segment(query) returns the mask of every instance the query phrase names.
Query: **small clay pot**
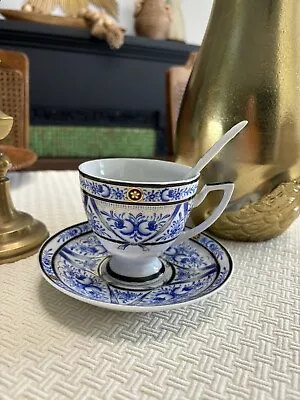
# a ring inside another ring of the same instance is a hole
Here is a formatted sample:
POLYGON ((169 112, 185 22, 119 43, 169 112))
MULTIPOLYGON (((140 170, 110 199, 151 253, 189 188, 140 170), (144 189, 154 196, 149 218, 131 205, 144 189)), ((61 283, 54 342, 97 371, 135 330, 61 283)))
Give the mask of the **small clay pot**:
POLYGON ((163 0, 144 0, 140 7, 140 10, 136 12, 135 22, 135 26, 136 34, 140 36, 145 36, 153 39, 160 40, 167 40, 170 26, 171 18, 170 6, 166 5, 163 0))

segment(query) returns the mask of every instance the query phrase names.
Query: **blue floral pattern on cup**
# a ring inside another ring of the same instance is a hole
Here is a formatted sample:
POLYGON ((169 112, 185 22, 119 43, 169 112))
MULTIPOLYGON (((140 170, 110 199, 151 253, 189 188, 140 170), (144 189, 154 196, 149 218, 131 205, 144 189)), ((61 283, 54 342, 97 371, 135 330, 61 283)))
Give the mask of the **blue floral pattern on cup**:
POLYGON ((172 206, 172 212, 160 212, 161 208, 158 207, 156 212, 148 214, 143 210, 142 205, 138 208, 118 211, 112 210, 110 206, 106 210, 100 199, 95 199, 83 193, 83 201, 86 213, 91 227, 97 235, 104 239, 111 240, 109 239, 117 240, 120 244, 119 249, 125 249, 129 246, 138 246, 147 251, 149 245, 165 243, 174 239, 183 231, 189 212, 191 205, 189 202, 172 206))
POLYGON ((137 242, 151 236, 155 233, 155 234, 165 225, 169 218, 171 214, 154 213, 153 215, 147 216, 140 212, 134 215, 132 212, 125 213, 127 212, 101 211, 99 212, 104 218, 106 222, 113 230, 117 230, 120 235, 127 237, 133 240, 133 242, 137 242))
MULTIPOLYGON (((171 188, 157 187, 147 187, 137 188, 143 192, 142 200, 138 204, 149 203, 172 203, 187 200, 195 196, 198 185, 198 180, 197 182, 189 183, 185 185, 170 187, 171 188)), ((119 186, 96 181, 91 178, 87 178, 80 174, 79 175, 81 188, 88 194, 100 199, 103 199, 107 201, 113 201, 125 203, 132 203, 128 198, 128 192, 134 188, 120 185, 119 186)))
POLYGON ((197 299, 212 292, 222 286, 228 279, 232 270, 232 262, 226 250, 215 240, 203 234, 196 239, 167 249, 161 258, 173 266, 175 272, 171 281, 155 289, 141 291, 117 288, 104 281, 98 274, 98 266, 104 258, 108 257, 109 255, 102 243, 91 231, 88 223, 82 223, 66 229, 48 240, 41 249, 40 256, 40 262, 43 273, 52 284, 62 289, 67 293, 79 296, 82 300, 91 302, 96 305, 108 304, 117 308, 125 305, 133 308, 137 307, 156 307, 181 304, 197 299))

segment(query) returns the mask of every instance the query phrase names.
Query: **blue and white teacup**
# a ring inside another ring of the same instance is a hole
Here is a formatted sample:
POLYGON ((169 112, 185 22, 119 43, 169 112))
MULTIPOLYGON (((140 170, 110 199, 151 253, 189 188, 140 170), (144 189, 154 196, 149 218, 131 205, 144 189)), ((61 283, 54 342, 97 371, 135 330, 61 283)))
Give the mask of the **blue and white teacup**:
POLYGON ((171 245, 185 241, 208 228, 222 213, 230 200, 234 187, 233 183, 225 183, 210 185, 205 185, 198 194, 197 191, 200 174, 189 179, 184 179, 191 167, 171 162, 155 160, 117 158, 119 159, 103 159, 88 161, 79 166, 80 184, 84 207, 91 228, 111 255, 109 266, 115 275, 121 278, 146 280, 155 276, 161 270, 161 262, 159 256, 171 245), (185 231, 185 225, 192 208, 198 206, 210 191, 223 190, 224 194, 220 203, 208 218, 195 228, 185 231))

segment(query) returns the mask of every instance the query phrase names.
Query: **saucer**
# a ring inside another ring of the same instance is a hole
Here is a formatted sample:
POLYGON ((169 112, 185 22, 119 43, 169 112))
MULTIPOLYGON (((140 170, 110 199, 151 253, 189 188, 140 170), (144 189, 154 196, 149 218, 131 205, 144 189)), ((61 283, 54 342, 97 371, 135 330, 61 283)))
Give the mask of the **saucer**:
POLYGON ((93 305, 114 310, 136 312, 148 312, 159 311, 188 305, 215 292, 227 283, 233 268, 232 260, 227 250, 218 242, 206 234, 202 234, 181 244, 168 248, 161 257, 161 261, 166 267, 163 275, 152 282, 152 288, 138 286, 124 282, 111 275, 107 266, 109 262, 110 255, 90 228, 86 221, 69 227, 57 233, 45 242, 40 250, 39 259, 43 277, 58 290, 74 298, 93 305))

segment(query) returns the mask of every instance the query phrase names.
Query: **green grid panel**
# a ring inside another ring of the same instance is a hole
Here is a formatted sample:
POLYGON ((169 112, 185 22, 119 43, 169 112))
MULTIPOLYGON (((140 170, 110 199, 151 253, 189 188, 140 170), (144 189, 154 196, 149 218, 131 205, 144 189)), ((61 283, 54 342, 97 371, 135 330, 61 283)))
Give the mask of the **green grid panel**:
POLYGON ((151 157, 155 156, 156 144, 156 133, 154 129, 134 128, 104 127, 40 126, 30 126, 30 148, 41 157, 143 157, 151 157))

